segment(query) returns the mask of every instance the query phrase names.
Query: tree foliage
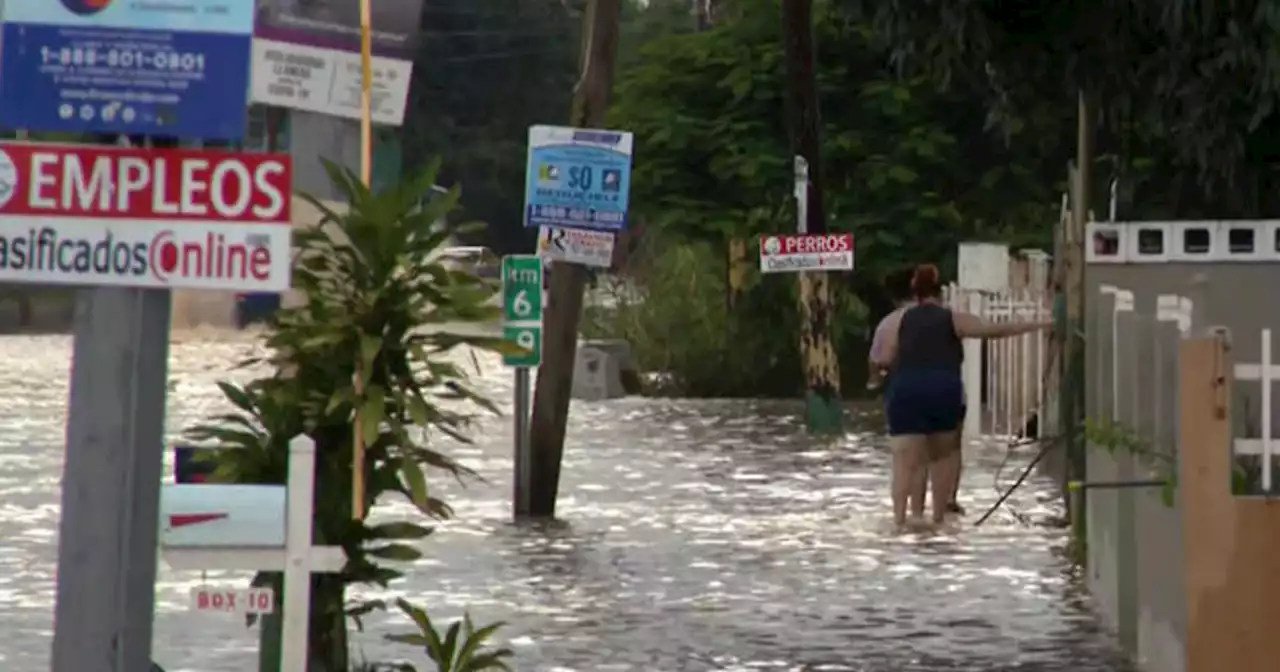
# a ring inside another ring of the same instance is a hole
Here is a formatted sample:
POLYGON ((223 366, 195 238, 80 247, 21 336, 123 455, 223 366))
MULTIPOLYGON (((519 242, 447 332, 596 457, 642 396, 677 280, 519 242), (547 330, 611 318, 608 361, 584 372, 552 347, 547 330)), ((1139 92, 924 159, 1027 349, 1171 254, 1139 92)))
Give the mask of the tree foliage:
MULTIPOLYGON (((458 189, 419 206, 437 178, 436 164, 416 178, 373 194, 350 173, 329 165, 330 175, 347 202, 344 212, 313 200, 322 217, 319 226, 293 233, 298 256, 292 284, 305 298, 305 304, 278 312, 265 337, 267 356, 246 361, 244 365, 268 365, 272 372, 241 386, 223 382, 220 387, 235 409, 189 430, 191 439, 215 446, 215 482, 284 484, 290 438, 307 433, 316 443, 315 544, 341 546, 349 561, 341 574, 315 576, 310 641, 311 669, 332 672, 348 670, 346 619, 381 605, 346 605, 345 587, 355 582, 383 586, 404 575, 398 564, 422 557, 413 543, 433 530, 412 520, 375 524, 352 520, 353 444, 357 413, 366 451, 364 508, 371 509, 384 495, 404 496, 424 517, 442 519, 452 515, 448 505, 428 492, 426 470, 433 469, 460 479, 473 473, 435 447, 441 437, 469 443, 468 431, 476 408, 497 412, 491 402, 468 387, 468 373, 451 353, 463 346, 493 350, 509 349, 500 339, 453 332, 446 325, 493 321, 498 310, 488 304, 495 289, 472 275, 448 269, 438 257, 450 234, 433 226, 457 206, 458 189)), ((280 589, 280 576, 263 574, 254 581, 280 589)))
POLYGON ((1097 111, 1102 159, 1119 178, 1133 214, 1161 217, 1242 217, 1262 215, 1280 206, 1272 164, 1280 157, 1280 121, 1275 112, 1280 83, 1280 2, 1265 0, 1231 2, 1103 0, 1075 3, 913 0, 838 0, 889 48, 898 71, 907 76, 923 74, 942 84, 960 83, 984 91, 993 122, 1011 128, 1031 114, 1072 118, 1077 92, 1084 92, 1097 111))
POLYGON ((422 47, 416 60, 403 140, 406 165, 412 170, 421 169, 427 156, 449 156, 440 175, 445 182, 462 184, 466 190, 465 217, 487 221, 491 227, 466 237, 489 245, 501 253, 522 253, 532 249, 532 241, 521 220, 528 127, 535 123, 564 123, 577 70, 581 15, 576 3, 553 0, 498 0, 482 2, 463 0, 432 0, 424 10, 422 47))
MULTIPOLYGON (((896 77, 870 26, 830 2, 814 7, 829 229, 856 233, 859 269, 852 279, 860 297, 882 310, 884 299, 878 282, 887 271, 903 264, 952 259, 957 241, 974 236, 1044 244, 1056 215, 1055 179, 1045 180, 1046 166, 1035 142, 1000 143, 983 131, 984 101, 955 92, 940 93, 927 76, 896 77)), ((731 4, 724 20, 709 32, 665 37, 647 46, 639 63, 621 75, 611 124, 636 132, 637 144, 632 204, 647 225, 688 240, 723 244, 726 239, 794 230, 791 167, 784 88, 785 70, 777 0, 744 0, 731 4)))

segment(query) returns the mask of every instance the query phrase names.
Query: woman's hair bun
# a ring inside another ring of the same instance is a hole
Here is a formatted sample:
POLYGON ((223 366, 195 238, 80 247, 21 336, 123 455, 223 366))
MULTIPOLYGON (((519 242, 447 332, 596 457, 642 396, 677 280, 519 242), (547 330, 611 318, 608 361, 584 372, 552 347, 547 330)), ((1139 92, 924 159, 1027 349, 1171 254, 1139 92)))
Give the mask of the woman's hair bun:
POLYGON ((911 282, 912 293, 918 298, 926 298, 936 296, 940 289, 940 275, 937 267, 932 264, 923 264, 916 267, 911 282))

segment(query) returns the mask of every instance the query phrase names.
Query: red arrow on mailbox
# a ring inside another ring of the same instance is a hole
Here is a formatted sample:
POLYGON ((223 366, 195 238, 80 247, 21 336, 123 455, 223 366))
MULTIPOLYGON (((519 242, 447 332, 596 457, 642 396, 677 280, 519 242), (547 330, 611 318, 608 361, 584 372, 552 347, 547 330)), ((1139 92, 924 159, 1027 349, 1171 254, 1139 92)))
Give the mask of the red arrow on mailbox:
POLYGON ((175 528, 199 524, 216 520, 220 520, 229 518, 229 514, 225 513, 197 513, 193 514, 172 514, 169 516, 170 520, 170 527, 175 528))

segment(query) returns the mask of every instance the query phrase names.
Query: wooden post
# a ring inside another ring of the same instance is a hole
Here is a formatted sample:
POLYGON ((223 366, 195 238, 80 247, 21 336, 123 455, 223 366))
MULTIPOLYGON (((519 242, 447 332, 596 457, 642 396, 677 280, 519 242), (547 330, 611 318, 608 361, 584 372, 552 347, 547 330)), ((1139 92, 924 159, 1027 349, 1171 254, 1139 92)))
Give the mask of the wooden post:
MULTIPOLYGON (((362 82, 361 105, 361 180, 367 188, 371 183, 372 159, 372 94, 371 0, 360 0, 362 82)), ((365 448, 363 437, 363 424, 361 414, 361 399, 364 392, 362 355, 357 354, 354 385, 357 400, 353 422, 353 462, 352 513, 353 519, 360 520, 364 519, 365 481, 365 448)), ((357 350, 363 352, 362 347, 357 350)))
MULTIPOLYGON (((531 517, 554 518, 570 400, 578 333, 587 276, 585 267, 556 261, 552 264, 549 286, 549 302, 544 315, 543 361, 537 373, 531 421, 531 517)), ((610 100, 620 25, 622 0, 589 0, 586 12, 580 78, 575 87, 569 122, 572 127, 602 127, 610 100)))
MULTIPOLYGON (((1061 427, 1064 434, 1068 475, 1067 482, 1084 480, 1086 473, 1086 450, 1082 430, 1084 407, 1084 359, 1083 326, 1085 293, 1084 280, 1084 237, 1089 214, 1091 167, 1093 158, 1092 135, 1093 125, 1091 111, 1085 92, 1081 91, 1078 97, 1078 145, 1072 192, 1071 217, 1063 237, 1064 275, 1064 290, 1066 297, 1066 319, 1060 334, 1063 355, 1060 398, 1061 427)), ((1080 543, 1085 539, 1087 521, 1084 516, 1086 495, 1082 490, 1078 496, 1068 500, 1074 538, 1080 543)))
MULTIPOLYGON (((811 234, 827 233, 823 196, 822 164, 820 157, 821 118, 817 94, 812 18, 812 0, 782 0, 782 16, 787 66, 791 135, 794 154, 804 159, 808 168, 808 184, 803 232, 811 234)), ((806 393, 807 427, 812 434, 839 433, 842 428, 839 364, 831 337, 830 326, 835 314, 828 273, 802 272, 800 276, 800 307, 802 318, 800 341, 808 389, 806 393)))

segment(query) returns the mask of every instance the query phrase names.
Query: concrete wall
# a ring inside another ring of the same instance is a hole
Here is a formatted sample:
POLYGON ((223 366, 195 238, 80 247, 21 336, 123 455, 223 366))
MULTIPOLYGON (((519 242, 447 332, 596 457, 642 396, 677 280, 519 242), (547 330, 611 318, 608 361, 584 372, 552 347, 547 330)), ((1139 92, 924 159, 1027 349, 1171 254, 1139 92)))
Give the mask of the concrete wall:
MULTIPOLYGON (((1093 422, 1116 421, 1138 436, 1153 452, 1174 456, 1182 470, 1173 506, 1165 506, 1156 488, 1090 489, 1087 493, 1088 555, 1087 580, 1102 619, 1147 672, 1207 672, 1220 669, 1278 669, 1280 661, 1250 662, 1251 668, 1225 664, 1228 632, 1262 628, 1259 622, 1219 610, 1208 620, 1187 605, 1208 589, 1194 567, 1227 565, 1269 591, 1275 556, 1249 564, 1240 558, 1245 542, 1227 548, 1202 534, 1216 524, 1229 525, 1246 515, 1238 509, 1249 504, 1230 495, 1231 445, 1209 448, 1196 436, 1187 436, 1187 389, 1200 390, 1186 378, 1190 370, 1179 355, 1207 325, 1223 325, 1231 330, 1234 360, 1256 362, 1261 356, 1260 330, 1277 322, 1280 311, 1280 250, 1258 249, 1255 258, 1231 258, 1224 235, 1215 235, 1206 257, 1195 261, 1177 246, 1184 224, 1131 225, 1093 225, 1088 242, 1092 258, 1086 269, 1086 414, 1093 422), (1173 309, 1160 310, 1160 295, 1181 296, 1192 309, 1186 332, 1181 331, 1173 309), (1119 235, 1118 259, 1097 258, 1111 249, 1093 237, 1098 226, 1119 235), (1216 664, 1211 654, 1191 655, 1191 641, 1207 637, 1221 647, 1216 664), (1137 228, 1162 231, 1165 246, 1154 246, 1148 236, 1144 254, 1138 251, 1137 228), (1196 450, 1195 461, 1213 460, 1216 470, 1188 469, 1188 450, 1196 450), (1203 634, 1203 628, 1217 628, 1219 640, 1203 634)), ((1087 479, 1092 482, 1153 478, 1168 470, 1154 467, 1159 461, 1093 445, 1087 456, 1087 479)), ((1229 413, 1223 414, 1233 436, 1255 436, 1261 409, 1260 384, 1229 382, 1229 413)), ((1261 603, 1260 596, 1243 587, 1225 603, 1261 603)), ((1259 222, 1259 241, 1271 247, 1277 226, 1259 222)), ((1236 224, 1200 223, 1222 234, 1236 224)), ((1269 514, 1273 531, 1280 522, 1280 507, 1269 514)), ((1280 415, 1274 407, 1268 411, 1280 428, 1280 415)), ((1280 606, 1280 584, 1272 603, 1280 606)))
MULTIPOLYGON (((1177 451, 1178 354, 1182 336, 1177 320, 1161 320, 1157 305, 1160 289, 1104 291, 1106 283, 1092 282, 1086 310, 1086 416, 1095 427, 1115 423, 1127 435, 1140 439, 1145 450, 1157 455, 1149 457, 1102 445, 1089 447, 1086 476, 1090 483, 1160 479, 1170 475, 1177 451)), ((1088 532, 1087 582, 1104 623, 1116 633, 1122 645, 1151 672, 1175 672, 1185 669, 1182 665, 1186 612, 1182 581, 1181 500, 1175 495, 1172 507, 1164 502, 1160 488, 1089 489, 1086 501, 1088 532)))

